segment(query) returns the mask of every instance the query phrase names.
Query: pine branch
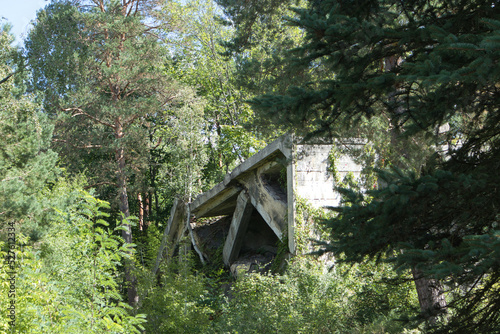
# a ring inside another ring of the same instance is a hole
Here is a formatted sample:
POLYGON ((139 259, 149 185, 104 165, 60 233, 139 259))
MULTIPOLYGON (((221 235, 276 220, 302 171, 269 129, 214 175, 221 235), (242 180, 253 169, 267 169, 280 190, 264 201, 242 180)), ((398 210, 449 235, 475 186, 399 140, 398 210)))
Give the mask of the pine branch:
POLYGON ((71 143, 66 140, 54 138, 51 140, 54 142, 58 142, 67 144, 75 148, 83 149, 98 148, 102 148, 102 145, 99 145, 89 144, 81 146, 75 145, 71 143))
POLYGON ((116 126, 112 124, 101 120, 96 117, 89 114, 85 112, 80 108, 68 108, 64 109, 61 110, 65 111, 73 111, 72 117, 82 115, 98 123, 109 127, 113 129, 117 128, 116 127, 116 126))
POLYGON ((0 84, 2 84, 9 80, 15 73, 15 72, 12 73, 8 75, 8 76, 1 80, 0 79, 0 84))

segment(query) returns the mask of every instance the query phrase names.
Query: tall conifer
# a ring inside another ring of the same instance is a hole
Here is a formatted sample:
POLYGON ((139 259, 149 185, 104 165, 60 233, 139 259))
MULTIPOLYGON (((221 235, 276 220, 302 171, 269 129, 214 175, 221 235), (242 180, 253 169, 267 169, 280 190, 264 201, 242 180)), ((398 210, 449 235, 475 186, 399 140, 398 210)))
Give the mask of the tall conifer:
MULTIPOLYGON (((61 152, 66 165, 74 171, 87 169, 96 186, 107 185, 117 198, 118 207, 123 219, 122 237, 127 243, 132 244, 132 229, 128 219, 130 214, 129 201, 129 182, 131 177, 138 181, 146 171, 149 149, 150 128, 154 125, 152 119, 166 117, 166 110, 180 104, 185 93, 175 81, 167 79, 162 68, 164 62, 162 49, 154 32, 155 28, 151 9, 159 2, 138 0, 124 1, 107 0, 81 1, 54 1, 38 14, 37 22, 26 43, 29 64, 33 70, 34 87, 45 92, 44 104, 47 111, 56 118, 54 142, 61 152)), ((132 261, 125 265, 126 280, 129 286, 129 303, 137 304, 132 261)))
MULTIPOLYGON (((418 154, 418 138, 433 137, 430 148, 437 152, 445 148, 444 155, 429 155, 410 172, 407 164, 379 175, 388 186, 365 194, 343 191, 349 205, 342 207, 338 218, 328 223, 332 230, 331 241, 325 245, 325 250, 345 254, 347 261, 361 261, 366 257, 389 258, 399 270, 414 268, 424 277, 444 281, 449 292, 451 315, 437 330, 444 333, 471 332, 497 332, 500 325, 498 290, 500 279, 498 225, 500 198, 496 185, 499 181, 500 136, 499 87, 500 14, 497 1, 479 0, 428 1, 365 0, 357 1, 327 0, 308 2, 307 8, 296 9, 296 16, 287 20, 290 24, 300 27, 306 35, 303 45, 289 53, 289 66, 299 71, 321 68, 333 76, 309 81, 291 88, 285 94, 269 94, 253 100, 254 108, 264 117, 271 118, 277 123, 289 123, 298 128, 326 133, 358 133, 356 126, 366 120, 376 122, 387 118, 386 125, 396 140, 387 139, 390 147, 405 141, 410 144, 399 153, 401 157, 418 154), (449 131, 437 136, 442 125, 449 126, 449 131)), ((423 316, 430 321, 446 310, 438 304, 424 309, 423 316)))
POLYGON ((10 45, 13 41, 13 37, 9 32, 8 27, 4 26, 0 28, 0 137, 0 189, 0 229, 11 232, 19 237, 21 232, 25 234, 30 234, 33 239, 38 238, 42 231, 40 219, 42 213, 47 207, 39 197, 48 182, 53 182, 58 172, 56 166, 57 154, 49 148, 53 128, 44 114, 40 112, 40 106, 33 101, 33 96, 27 95, 22 85, 17 85, 23 80, 18 80, 22 75, 19 67, 14 60, 19 57, 19 51, 10 45))

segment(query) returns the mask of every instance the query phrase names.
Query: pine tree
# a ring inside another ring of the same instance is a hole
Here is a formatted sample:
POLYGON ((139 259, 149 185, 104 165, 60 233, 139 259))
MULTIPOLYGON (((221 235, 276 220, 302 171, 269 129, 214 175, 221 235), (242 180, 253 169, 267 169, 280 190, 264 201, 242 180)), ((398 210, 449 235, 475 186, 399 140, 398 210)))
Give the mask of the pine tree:
POLYGON ((19 51, 10 45, 14 40, 6 25, 0 29, 0 77, 2 81, 0 85, 0 135, 2 139, 0 145, 0 227, 4 232, 11 231, 28 234, 34 239, 38 238, 43 233, 42 214, 48 207, 39 196, 48 183, 53 182, 59 172, 56 166, 57 154, 49 148, 53 128, 31 96, 26 94, 22 85, 22 75, 20 67, 15 61, 19 56, 19 51))
MULTIPOLYGON (((54 141, 66 165, 73 172, 87 171, 95 186, 106 186, 111 193, 111 201, 115 195, 123 222, 122 237, 127 243, 132 244, 132 228, 128 219, 130 215, 129 198, 131 178, 137 185, 146 174, 150 149, 153 144, 148 142, 155 119, 159 122, 168 116, 168 111, 184 104, 183 96, 190 93, 165 75, 163 51, 154 32, 157 27, 146 25, 155 22, 152 9, 158 2, 135 0, 122 2, 112 0, 82 1, 54 1, 38 14, 37 22, 26 43, 28 62, 32 70, 34 88, 45 93, 44 102, 45 111, 56 119, 54 141)), ((129 290, 129 303, 137 303, 132 262, 128 262, 125 267, 129 290)))
MULTIPOLYGON (((289 6, 303 8, 307 5, 306 1, 265 1, 215 0, 223 9, 223 13, 218 16, 218 20, 235 30, 230 41, 224 40, 220 44, 225 48, 224 57, 233 62, 236 70, 233 75, 233 80, 243 101, 246 102, 264 93, 283 94, 289 87, 330 75, 329 73, 323 73, 320 68, 310 68, 303 70, 288 66, 289 60, 287 56, 290 50, 299 47, 303 42, 303 34, 300 28, 292 26, 284 18, 293 16, 294 12, 289 6)), ((287 124, 275 122, 272 126, 267 117, 252 117, 246 127, 255 133, 260 133, 260 136, 274 139, 288 130, 287 124)))

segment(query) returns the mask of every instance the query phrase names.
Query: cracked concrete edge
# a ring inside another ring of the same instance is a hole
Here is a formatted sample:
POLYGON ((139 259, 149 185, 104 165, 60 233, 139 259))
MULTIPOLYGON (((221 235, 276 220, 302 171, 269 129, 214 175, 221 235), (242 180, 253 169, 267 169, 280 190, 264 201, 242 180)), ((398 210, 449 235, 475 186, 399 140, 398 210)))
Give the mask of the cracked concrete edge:
POLYGON ((239 165, 224 177, 224 180, 216 185, 211 189, 197 196, 195 199, 190 205, 191 212, 196 213, 200 210, 199 209, 217 197, 237 178, 242 175, 263 165, 281 153, 285 158, 286 160, 290 160, 292 156, 293 136, 290 134, 285 134, 274 141, 239 165))

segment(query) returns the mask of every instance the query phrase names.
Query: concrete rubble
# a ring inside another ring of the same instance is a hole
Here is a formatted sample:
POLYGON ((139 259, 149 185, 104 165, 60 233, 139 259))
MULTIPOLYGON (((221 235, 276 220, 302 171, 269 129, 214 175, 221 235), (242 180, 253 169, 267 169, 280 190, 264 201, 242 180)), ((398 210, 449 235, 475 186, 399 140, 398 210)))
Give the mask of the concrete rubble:
MULTIPOLYGON (((296 254, 295 222, 295 211, 296 195, 306 200, 314 207, 337 206, 341 196, 334 191, 335 181, 330 171, 330 162, 329 155, 333 147, 332 143, 301 144, 291 135, 284 135, 239 165, 218 184, 210 190, 200 195, 191 203, 182 203, 177 200, 172 209, 171 215, 164 233, 161 250, 158 256, 156 271, 163 256, 172 256, 176 246, 188 230, 186 223, 190 223, 194 236, 193 243, 201 259, 211 260, 222 247, 222 260, 235 276, 239 272, 262 271, 268 269, 269 264, 276 255, 278 241, 288 237, 288 253, 292 256, 296 254), (185 217, 189 212, 192 217, 185 217)), ((340 177, 352 172, 355 177, 360 175, 361 167, 346 155, 341 155, 335 162, 335 168, 340 177)), ((358 142, 350 145, 363 145, 358 142)))

